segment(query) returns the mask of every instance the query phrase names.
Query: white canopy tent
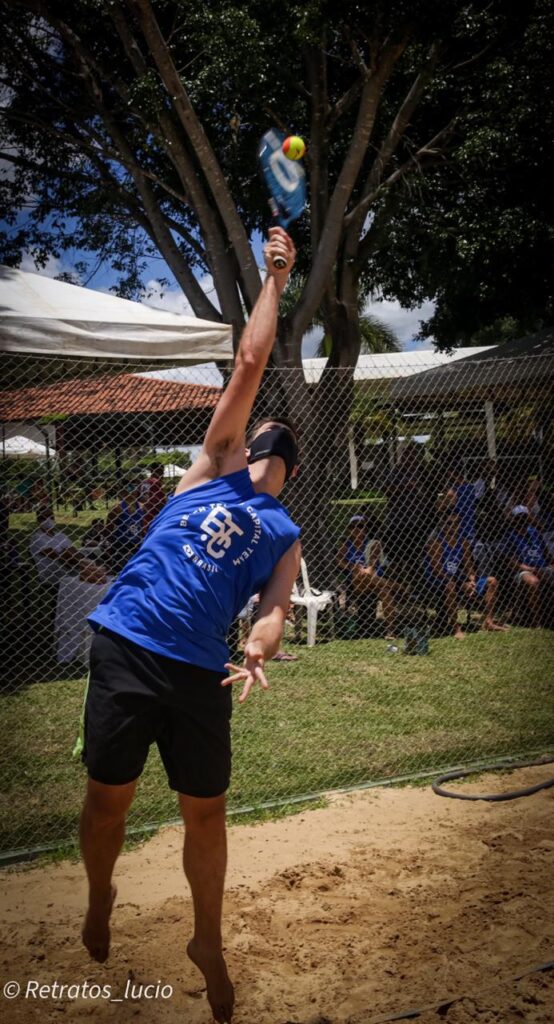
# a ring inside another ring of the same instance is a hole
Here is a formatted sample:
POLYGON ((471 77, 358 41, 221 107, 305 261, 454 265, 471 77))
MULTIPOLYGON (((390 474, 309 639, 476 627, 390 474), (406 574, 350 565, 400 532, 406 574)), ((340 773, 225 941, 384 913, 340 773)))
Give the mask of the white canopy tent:
POLYGON ((7 438, 3 436, 0 442, 0 458, 13 457, 17 457, 47 459, 47 455, 55 456, 56 452, 51 447, 48 451, 45 443, 41 443, 31 439, 23 435, 18 435, 7 438))
POLYGON ((165 479, 172 479, 177 477, 180 478, 186 471, 185 469, 178 466, 174 464, 166 464, 164 467, 163 475, 165 479))
POLYGON ((232 357, 232 339, 230 326, 155 309, 108 294, 58 281, 38 274, 0 266, 0 352, 25 353, 36 355, 74 356, 147 361, 172 359, 194 364, 212 360, 226 360, 232 357))

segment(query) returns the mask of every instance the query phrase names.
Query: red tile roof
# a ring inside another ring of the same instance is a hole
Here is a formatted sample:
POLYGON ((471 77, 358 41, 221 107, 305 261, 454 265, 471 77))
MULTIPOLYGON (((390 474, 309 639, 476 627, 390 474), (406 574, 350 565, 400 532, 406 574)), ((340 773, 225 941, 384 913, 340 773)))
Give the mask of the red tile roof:
POLYGON ((221 394, 221 388, 148 378, 129 374, 120 374, 116 376, 66 380, 47 386, 40 386, 0 392, 0 420, 6 422, 24 420, 35 420, 52 414, 85 415, 153 413, 215 408, 221 394))

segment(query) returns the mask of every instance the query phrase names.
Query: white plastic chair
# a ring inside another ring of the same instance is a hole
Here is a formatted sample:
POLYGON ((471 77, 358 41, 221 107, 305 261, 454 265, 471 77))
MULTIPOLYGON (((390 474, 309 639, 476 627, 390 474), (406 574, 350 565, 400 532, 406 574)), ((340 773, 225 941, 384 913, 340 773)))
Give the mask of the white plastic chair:
POLYGON ((303 593, 301 594, 295 582, 290 600, 295 607, 295 622, 297 622, 296 613, 296 608, 305 607, 307 615, 307 647, 313 647, 316 641, 317 619, 319 611, 329 607, 332 626, 334 633, 333 603, 335 595, 333 591, 322 591, 315 589, 310 586, 306 563, 302 557, 301 562, 301 570, 303 593))

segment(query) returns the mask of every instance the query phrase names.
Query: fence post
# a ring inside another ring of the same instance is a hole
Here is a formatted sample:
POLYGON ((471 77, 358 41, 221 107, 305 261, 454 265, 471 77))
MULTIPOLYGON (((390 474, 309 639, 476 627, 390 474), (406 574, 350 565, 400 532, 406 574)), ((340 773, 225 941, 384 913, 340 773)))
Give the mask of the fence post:
POLYGON ((496 437, 494 413, 494 408, 492 400, 486 400, 484 404, 486 419, 487 441, 488 455, 491 460, 496 461, 496 437))

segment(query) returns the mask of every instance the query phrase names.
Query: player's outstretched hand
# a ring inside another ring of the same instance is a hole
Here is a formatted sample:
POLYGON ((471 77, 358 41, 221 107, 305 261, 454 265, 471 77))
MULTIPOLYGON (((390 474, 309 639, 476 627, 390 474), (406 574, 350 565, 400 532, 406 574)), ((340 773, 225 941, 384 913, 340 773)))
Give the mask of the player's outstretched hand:
POLYGON ((244 652, 244 665, 240 667, 228 662, 224 667, 234 673, 222 681, 222 685, 226 686, 239 681, 244 681, 244 686, 238 700, 242 704, 247 698, 253 686, 258 682, 264 691, 270 687, 263 671, 265 659, 259 642, 250 642, 245 645, 244 652))
POLYGON ((274 227, 269 229, 267 242, 264 248, 264 257, 268 274, 275 278, 280 287, 284 287, 296 258, 296 250, 291 238, 282 227, 274 227), (276 258, 284 260, 286 265, 280 269, 273 264, 276 258))

